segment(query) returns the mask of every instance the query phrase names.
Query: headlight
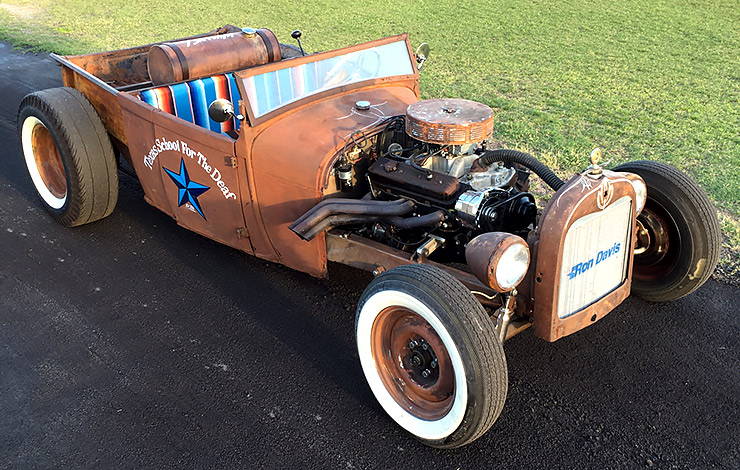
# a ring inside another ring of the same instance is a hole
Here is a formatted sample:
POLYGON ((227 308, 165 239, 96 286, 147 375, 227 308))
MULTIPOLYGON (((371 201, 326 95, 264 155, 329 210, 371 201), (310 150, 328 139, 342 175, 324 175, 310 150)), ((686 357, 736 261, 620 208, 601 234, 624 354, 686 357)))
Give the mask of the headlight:
POLYGON ((530 258, 529 249, 523 239, 521 243, 514 243, 504 250, 495 267, 495 275, 497 284, 505 291, 511 290, 519 284, 526 273, 529 266, 530 258))
POLYGON ((647 195, 647 187, 643 179, 639 176, 633 173, 626 173, 627 178, 629 179, 632 185, 636 195, 636 214, 639 214, 645 206, 647 195))
POLYGON ((482 282, 498 292, 507 292, 513 290, 522 280, 528 271, 530 260, 530 252, 527 244, 521 237, 503 232, 489 232, 476 237, 467 245, 465 254, 467 262, 472 271, 482 282))

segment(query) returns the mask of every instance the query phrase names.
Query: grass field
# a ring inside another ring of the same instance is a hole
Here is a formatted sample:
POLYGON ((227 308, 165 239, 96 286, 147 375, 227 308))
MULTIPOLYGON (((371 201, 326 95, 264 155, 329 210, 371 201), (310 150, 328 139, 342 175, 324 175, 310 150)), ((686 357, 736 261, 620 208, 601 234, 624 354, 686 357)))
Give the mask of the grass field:
POLYGON ((513 147, 529 150, 560 171, 583 169, 590 149, 601 145, 612 163, 637 159, 660 159, 689 172, 705 187, 720 209, 727 242, 726 260, 740 258, 740 65, 740 9, 736 0, 620 0, 510 0, 462 1, 416 0, 346 2, 273 0, 269 2, 146 0, 0 0, 0 38, 22 45, 65 53, 80 53, 130 46, 202 32, 227 23, 271 28, 286 43, 291 29, 302 28, 305 47, 310 50, 325 50, 401 32, 409 32, 414 45, 426 40, 432 47, 432 56, 423 74, 422 87, 425 97, 463 97, 487 103, 496 110, 496 138, 513 147))

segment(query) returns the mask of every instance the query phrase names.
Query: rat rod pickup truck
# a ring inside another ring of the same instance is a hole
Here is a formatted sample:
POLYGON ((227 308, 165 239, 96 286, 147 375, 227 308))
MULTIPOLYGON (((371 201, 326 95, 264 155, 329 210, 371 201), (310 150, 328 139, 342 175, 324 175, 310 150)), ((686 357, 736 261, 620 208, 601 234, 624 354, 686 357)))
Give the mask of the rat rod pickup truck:
POLYGON ((429 53, 428 45, 413 51, 405 34, 321 53, 303 54, 299 31, 292 32, 301 48, 279 43, 272 31, 226 26, 202 35, 122 50, 75 56, 52 56, 61 66, 64 87, 40 91, 24 97, 18 114, 18 131, 30 178, 45 208, 60 223, 70 227, 93 222, 111 214, 117 201, 119 170, 131 173, 140 181, 147 202, 174 218, 183 227, 247 253, 319 277, 326 277, 328 260, 371 271, 375 276, 358 302, 355 324, 359 361, 374 396, 392 419, 427 445, 451 449, 474 441, 490 428, 503 409, 508 380, 503 341, 531 326, 535 335, 550 342, 592 325, 618 306, 632 292, 650 301, 671 301, 693 292, 709 278, 719 258, 719 229, 715 210, 697 184, 678 170, 658 162, 636 161, 608 170, 599 165, 599 149, 592 152, 589 166, 565 181, 530 154, 496 147, 493 141, 493 110, 486 105, 462 99, 420 99, 419 73, 429 53), (555 192, 541 208, 528 187, 533 173, 555 192))

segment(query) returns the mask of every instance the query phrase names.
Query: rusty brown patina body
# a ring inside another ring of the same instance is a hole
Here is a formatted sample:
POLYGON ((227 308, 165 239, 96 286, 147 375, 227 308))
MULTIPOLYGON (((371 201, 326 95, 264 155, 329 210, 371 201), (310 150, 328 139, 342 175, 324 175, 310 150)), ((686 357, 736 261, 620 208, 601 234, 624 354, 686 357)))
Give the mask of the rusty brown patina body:
MULTIPOLYGON (((419 70, 430 54, 425 43, 414 53, 405 34, 306 56, 303 49, 281 44, 270 30, 225 26, 202 35, 111 52, 53 58, 61 64, 64 86, 28 94, 21 103, 17 125, 29 176, 47 212, 68 228, 94 222, 112 214, 117 201, 119 169, 139 179, 147 202, 172 217, 180 226, 236 249, 318 277, 327 277, 329 260, 368 271, 375 275, 358 301, 354 322, 359 360, 371 391, 391 418, 425 444, 442 448, 459 447, 475 440, 488 430, 502 411, 509 383, 503 341, 531 327, 535 335, 551 343, 595 323, 623 302, 632 292, 652 300, 669 301, 688 295, 706 282, 719 257, 719 224, 710 201, 692 180, 669 165, 647 161, 629 162, 609 171, 601 166, 601 149, 592 150, 589 167, 565 181, 532 155, 513 149, 493 148, 494 111, 487 105, 460 98, 420 99, 419 70), (541 209, 529 189, 534 174, 555 192, 541 209)), ((300 41, 300 30, 290 34, 300 41)))
MULTIPOLYGON (((385 115, 403 115, 407 106, 420 100, 418 69, 407 75, 371 79, 328 89, 296 101, 264 115, 256 116, 245 99, 244 78, 401 40, 406 43, 410 57, 414 57, 406 37, 401 35, 337 50, 305 56, 292 56, 233 72, 242 95, 238 112, 247 117, 236 135, 219 134, 142 102, 138 94, 152 85, 148 78, 146 56, 153 45, 80 56, 54 57, 61 64, 64 84, 82 92, 98 112, 118 152, 130 162, 143 188, 147 202, 173 217, 179 225, 242 251, 321 278, 327 275, 327 260, 379 273, 403 264, 428 263, 450 272, 476 294, 483 305, 497 307, 503 299, 465 267, 432 261, 361 236, 340 231, 325 232, 308 241, 299 240, 288 226, 321 200, 340 191, 329 175, 348 136, 368 123, 361 113, 349 113, 359 100, 382 104, 385 115), (185 161, 189 177, 212 188, 199 196, 200 205, 207 209, 207 216, 180 206, 162 167, 176 172, 181 161, 185 161)), ((530 271, 518 290, 516 320, 506 334, 510 337, 534 323, 536 334, 549 341, 568 335, 603 317, 630 294, 630 274, 618 288, 576 314, 560 320, 555 312, 563 235, 574 220, 597 209, 598 186, 583 191, 579 175, 572 179, 555 194, 541 216, 539 226, 527 240, 534 253, 530 271)), ((636 197, 628 180, 618 173, 601 176, 612 181, 618 196, 636 197)), ((241 29, 227 25, 197 38, 233 33, 241 29)))

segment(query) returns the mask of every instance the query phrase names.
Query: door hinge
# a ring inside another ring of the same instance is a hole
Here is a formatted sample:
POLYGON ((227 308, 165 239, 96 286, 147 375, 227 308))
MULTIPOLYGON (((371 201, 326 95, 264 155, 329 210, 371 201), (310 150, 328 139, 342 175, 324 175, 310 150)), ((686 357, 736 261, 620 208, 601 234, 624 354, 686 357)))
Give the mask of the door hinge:
POLYGON ((237 158, 234 156, 225 156, 224 158, 224 162, 225 166, 234 168, 237 167, 238 163, 237 158))

